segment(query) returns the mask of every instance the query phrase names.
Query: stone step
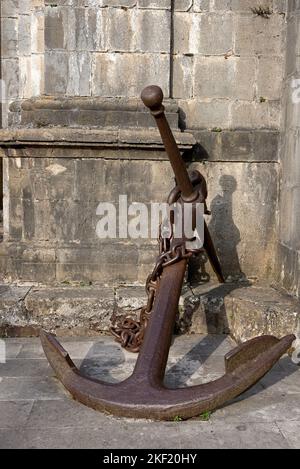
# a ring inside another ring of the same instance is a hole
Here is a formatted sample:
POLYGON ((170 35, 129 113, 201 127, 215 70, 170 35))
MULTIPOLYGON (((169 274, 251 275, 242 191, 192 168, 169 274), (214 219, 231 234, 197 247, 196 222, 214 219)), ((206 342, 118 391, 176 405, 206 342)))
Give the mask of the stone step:
MULTIPOLYGON (((40 327, 65 336, 91 335, 108 332, 111 325, 111 316, 126 314, 137 318, 141 307, 145 304, 146 298, 144 286, 127 286, 107 287, 78 285, 74 286, 40 287, 30 286, 0 285, 0 335, 5 336, 37 336, 40 327)), ((211 283, 194 287, 184 286, 180 302, 177 328, 179 333, 196 334, 230 334, 236 341, 241 342, 258 335, 271 334, 280 337, 292 333, 296 334, 300 342, 300 303, 295 299, 268 286, 241 284, 220 284, 211 283)))

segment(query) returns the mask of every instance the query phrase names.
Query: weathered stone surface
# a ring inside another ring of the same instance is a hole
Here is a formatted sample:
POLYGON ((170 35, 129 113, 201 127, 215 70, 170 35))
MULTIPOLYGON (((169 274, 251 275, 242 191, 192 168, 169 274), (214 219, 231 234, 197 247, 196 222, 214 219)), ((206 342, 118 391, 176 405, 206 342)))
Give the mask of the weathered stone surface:
MULTIPOLYGON (((103 146, 114 148, 115 152, 121 147, 126 147, 124 143, 136 148, 139 143, 138 148, 143 147, 147 149, 163 148, 161 138, 157 129, 132 129, 128 128, 124 130, 112 127, 105 129, 93 129, 93 130, 77 128, 69 129, 54 128, 50 128, 2 130, 0 134, 3 145, 9 147, 8 154, 11 156, 23 157, 21 156, 46 157, 40 151, 35 154, 32 146, 44 143, 44 152, 51 148, 51 144, 60 143, 60 146, 69 148, 79 146, 84 143, 90 145, 89 151, 91 152, 89 156, 93 155, 93 147, 98 147, 103 149, 103 146), (28 145, 28 150, 19 150, 18 146, 28 145)), ((195 142, 194 136, 190 133, 183 133, 175 130, 174 135, 179 148, 183 150, 190 149, 195 142)), ((69 157, 69 152, 65 153, 57 149, 58 153, 58 157, 69 157)), ((121 154, 119 159, 132 159, 127 154, 124 158, 121 154)), ((163 151, 164 156, 160 155, 161 158, 167 160, 167 157, 163 151)), ((153 159, 157 159, 156 155, 153 159)))
POLYGON ((210 1, 208 0, 194 0, 193 8, 195 12, 202 12, 209 11, 210 9, 210 1))
POLYGON ((266 21, 265 19, 251 15, 247 16, 241 15, 237 17, 237 23, 235 31, 235 53, 241 55, 253 55, 251 54, 263 55, 280 56, 282 53, 283 42, 282 41, 282 36, 284 29, 284 19, 282 15, 273 15, 266 21))
POLYGON ((187 158, 196 161, 203 160, 225 162, 245 162, 249 161, 258 162, 265 162, 278 161, 279 132, 265 131, 257 131, 253 132, 245 131, 221 131, 219 132, 202 130, 204 131, 192 131, 197 144, 191 152, 187 153, 187 158))
POLYGON ((147 295, 145 289, 145 287, 141 286, 126 287, 122 287, 116 288, 116 303, 118 307, 127 312, 133 312, 137 311, 145 305, 147 300, 147 295))
POLYGON ((195 67, 194 71, 196 79, 194 86, 194 95, 202 99, 207 97, 216 98, 230 98, 251 101, 254 99, 254 94, 256 62, 254 58, 246 58, 248 59, 230 57, 227 60, 222 57, 200 57, 195 60, 195 67))
POLYGON ((193 57, 184 55, 176 55, 174 58, 174 73, 173 80, 174 78, 173 94, 175 98, 180 99, 188 99, 192 98, 193 94, 193 85, 194 81, 193 68, 193 63, 194 61, 193 57))
POLYGON ((190 10, 193 5, 193 1, 191 0, 174 0, 174 7, 175 11, 186 11, 190 10))
POLYGON ((196 333, 211 334, 227 334, 231 332, 229 328, 227 316, 228 312, 225 305, 225 297, 233 290, 240 285, 219 285, 214 283, 210 283, 188 288, 183 294, 180 309, 180 317, 178 321, 178 328, 181 333, 198 334, 196 333))
POLYGON ((292 82, 299 77, 299 47, 300 41, 299 2, 288 2, 289 12, 287 19, 287 56, 285 76, 284 97, 284 102, 285 108, 280 156, 282 168, 281 173, 281 187, 279 208, 280 212, 279 235, 279 242, 276 260, 276 277, 278 282, 286 289, 299 297, 300 292, 299 259, 300 242, 299 231, 300 212, 299 199, 300 176, 299 155, 300 136, 298 131, 300 123, 300 106, 298 100, 299 81, 292 82))
MULTIPOLYGON (((214 2, 203 1, 177 0, 174 4, 174 53, 171 61, 171 1, 134 0, 104 1, 75 1, 47 2, 45 8, 42 2, 21 4, 8 1, 3 13, 9 21, 3 23, 4 47, 10 49, 9 56, 19 60, 15 65, 16 70, 8 69, 5 79, 6 87, 16 90, 14 94, 8 93, 8 100, 46 94, 86 96, 139 96, 144 84, 159 83, 168 95, 193 102, 189 119, 193 128, 216 126, 248 128, 250 120, 252 127, 279 127, 279 120, 275 117, 281 113, 277 107, 268 110, 269 117, 261 116, 255 101, 260 99, 279 100, 283 74, 285 27, 283 19, 286 1, 266 2, 273 12, 269 20, 253 15, 251 2, 219 0, 214 2), (237 108, 239 122, 229 122, 236 111, 234 107, 234 99, 243 99, 244 114, 237 108), (198 112, 199 96, 204 98, 201 120, 198 112), (16 37, 10 37, 15 28, 9 27, 18 22, 16 37), (221 102, 204 102, 217 97, 221 102), (205 70, 208 62, 210 74, 205 70)), ((288 22, 288 37, 293 37, 297 28, 297 20, 291 12, 292 20, 288 22)), ((5 125, 18 122, 15 117, 5 118, 5 125)), ((98 126, 107 125, 103 120, 98 120, 98 126)), ((61 121, 61 125, 68 125, 60 115, 61 121)), ((8 113, 4 105, 3 114, 8 113)))
MULTIPOLYGON (((106 158, 106 150, 86 150, 86 159, 82 160, 83 150, 70 151, 70 146, 57 148, 58 157, 54 159, 51 147, 44 150, 42 159, 40 149, 29 146, 27 150, 15 148, 6 161, 10 176, 7 192, 11 200, 7 213, 7 230, 2 257, 6 264, 4 271, 7 279, 13 278, 25 281, 51 282, 55 280, 64 281, 144 281, 154 262, 156 250, 148 238, 140 241, 102 240, 97 237, 96 228, 100 218, 97 214, 98 203, 105 201, 119 203, 120 194, 127 194, 129 203, 136 201, 146 203, 150 201, 163 202, 172 186, 171 171, 165 155, 163 160, 152 158, 151 162, 139 154, 139 160, 132 160, 119 149, 115 160, 113 149, 106 158), (141 180, 144 188, 141 194, 141 180), (120 259, 124 259, 119 269, 120 259), (35 278, 35 268, 38 274, 35 278)), ((192 162, 192 167, 199 169, 208 180, 209 194, 208 204, 213 213, 208 222, 217 247, 225 275, 236 279, 244 275, 260 278, 271 275, 273 269, 275 238, 275 218, 277 195, 276 181, 277 177, 277 165, 268 163, 234 163, 228 175, 224 173, 224 165, 221 161, 208 163, 192 162)), ((134 132, 121 131, 116 136, 117 144, 145 147, 150 142, 134 132)), ((84 138, 99 138, 99 148, 105 142, 97 132, 88 131, 84 138)), ((40 138, 46 134, 55 141, 55 132, 41 129, 40 138)), ((19 131, 19 140, 21 141, 25 131, 19 131)), ((160 137, 155 131, 153 142, 160 137)), ((67 140, 67 135, 63 134, 60 139, 67 140)))
POLYGON ((150 8, 157 9, 170 9, 171 7, 171 0, 138 0, 138 4, 139 8, 150 8))
POLYGON ((283 68, 282 61, 282 57, 262 57, 259 59, 258 70, 257 93, 259 97, 270 100, 277 100, 281 98, 283 76, 282 78, 283 68))
POLYGON ((18 32, 18 21, 14 18, 8 18, 3 22, 1 34, 5 37, 5 41, 1 42, 1 56, 4 58, 13 58, 17 56, 18 32))
MULTIPOLYGON (((17 58, 11 58, 5 59, 5 57, 2 61, 2 78, 4 85, 4 95, 6 100, 12 100, 16 99, 19 95, 19 81, 20 75, 19 66, 19 62, 17 58)), ((5 114, 4 117, 5 119, 5 114)))
POLYGON ((49 331, 65 334, 89 334, 101 331, 109 330, 111 324, 110 319, 115 304, 114 294, 112 288, 91 288, 83 286, 76 288, 72 288, 68 287, 64 288, 42 289, 33 289, 30 294, 25 300, 25 306, 27 310, 30 324, 37 325, 49 331))
POLYGON ((228 100, 220 100, 216 99, 212 100, 202 100, 198 98, 188 100, 179 100, 179 106, 181 110, 181 118, 184 124, 184 128, 191 129, 212 129, 216 128, 220 129, 224 129, 228 128, 230 116, 230 104, 228 100))
POLYGON ((69 61, 68 55, 64 52, 56 52, 50 51, 45 54, 46 61, 45 66, 45 94, 66 94, 68 84, 69 66, 68 59, 69 61))
MULTIPOLYGON (((139 135, 141 127, 145 132, 148 127, 156 127, 156 123, 151 115, 142 104, 140 99, 114 98, 93 98, 87 99, 80 97, 64 98, 58 99, 56 98, 47 97, 43 98, 35 98, 23 101, 13 102, 10 106, 11 114, 17 115, 19 119, 18 127, 24 128, 29 127, 34 127, 38 128, 47 127, 69 127, 79 128, 84 127, 101 129, 105 128, 118 127, 123 128, 134 127, 139 135)), ((166 100, 166 115, 170 125, 174 130, 178 129, 178 106, 171 100, 166 100)), ((75 90, 79 84, 75 78, 73 84, 69 83, 68 87, 73 86, 75 90)), ((30 88, 30 94, 33 90, 30 88)))
POLYGON ((105 54, 96 54, 95 59, 95 67, 92 82, 92 91, 95 96, 100 96, 133 97, 137 95, 137 90, 141 91, 146 86, 155 83, 161 86, 166 96, 168 95, 169 85, 169 59, 167 55, 163 54, 118 54, 109 53, 105 54), (135 70, 134 76, 131 70, 135 70))
POLYGON ((136 46, 138 51, 146 52, 153 53, 151 52, 160 53, 170 53, 171 19, 170 12, 165 10, 160 11, 154 10, 142 10, 137 17, 134 25, 134 29, 137 30, 136 37, 136 46))
MULTIPOLYGON (((140 310, 146 303, 146 295, 144 286, 124 286, 108 287, 90 286, 79 281, 76 285, 49 287, 27 287, 1 286, 3 292, 0 299, 0 334, 11 336, 36 336, 41 327, 63 336, 90 335, 109 331, 113 317, 125 314, 138 319, 140 310)), ((179 315, 176 328, 179 334, 218 334, 222 337, 229 334, 239 342, 248 340, 258 335, 269 334, 279 337, 293 333, 297 336, 296 350, 300 343, 300 305, 294 298, 269 287, 244 283, 229 283, 222 285, 214 282, 203 283, 196 286, 184 286, 179 305, 179 315)), ((15 359, 15 352, 10 349, 10 357, 15 359)), ((27 353, 23 358, 29 358, 27 353)), ((74 358, 80 357, 75 353, 74 358)))
POLYGON ((194 14, 191 21, 191 15, 188 13, 176 12, 174 18, 174 27, 176 32, 175 37, 174 49, 175 53, 210 55, 219 55, 228 53, 233 47, 233 18, 231 14, 216 15, 212 15, 208 13, 206 15, 198 14, 194 14))
POLYGON ((254 102, 246 102, 238 101, 232 105, 231 110, 232 119, 231 126, 234 129, 250 129, 254 127, 258 129, 279 129, 280 125, 280 101, 254 102))
POLYGON ((6 285, 0 285, 0 334, 5 336, 6 329, 16 326, 15 334, 18 335, 18 328, 25 327, 28 325, 28 318, 26 314, 26 310, 24 307, 24 301, 26 297, 30 291, 31 287, 22 287, 6 285))
MULTIPOLYGON (((232 165, 230 173, 225 174, 223 163, 208 165, 205 173, 210 190, 208 204, 213 216, 208 218, 208 225, 217 248, 225 276, 233 278, 243 278, 243 273, 248 277, 266 278, 270 276, 273 270, 274 254, 274 248, 276 240, 276 226, 274 218, 277 201, 277 190, 274 185, 278 169, 276 163, 272 165, 265 163, 260 164, 232 165)), ((198 168, 203 172, 203 167, 193 163, 192 167, 198 168)))
POLYGON ((231 312, 228 316, 229 328, 235 339, 240 342, 250 339, 258 335, 275 335, 281 338, 288 333, 292 333, 296 334, 299 341, 300 323, 300 306, 298 301, 288 295, 280 294, 277 290, 254 286, 250 288, 244 288, 233 291, 225 301, 226 306, 231 307, 231 312))

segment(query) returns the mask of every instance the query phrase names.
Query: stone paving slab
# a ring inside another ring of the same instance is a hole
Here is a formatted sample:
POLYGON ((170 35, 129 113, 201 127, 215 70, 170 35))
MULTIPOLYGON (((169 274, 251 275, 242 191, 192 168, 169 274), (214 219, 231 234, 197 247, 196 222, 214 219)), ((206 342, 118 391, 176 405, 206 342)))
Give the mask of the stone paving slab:
MULTIPOLYGON (((238 398, 214 412, 207 423, 197 418, 184 422, 155 422, 144 420, 122 419, 96 412, 74 401, 56 378, 44 357, 38 339, 5 339, 8 355, 7 362, 0 365, 0 448, 147 448, 151 449, 184 448, 300 448, 300 369, 286 355, 261 382, 238 398)), ((204 336, 193 335, 176 337, 171 349, 165 382, 172 387, 181 387, 200 383, 219 377, 224 371, 223 355, 234 346, 233 340, 224 336, 204 336)), ((137 356, 124 351, 108 336, 82 338, 64 338, 63 343, 75 358, 76 364, 88 375, 112 382, 117 382, 130 376, 137 356)))

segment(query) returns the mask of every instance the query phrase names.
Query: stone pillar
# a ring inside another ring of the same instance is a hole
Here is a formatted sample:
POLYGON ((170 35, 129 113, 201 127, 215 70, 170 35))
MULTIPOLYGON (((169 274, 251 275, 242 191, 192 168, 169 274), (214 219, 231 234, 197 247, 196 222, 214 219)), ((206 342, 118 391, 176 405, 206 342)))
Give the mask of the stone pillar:
POLYGON ((280 207, 280 222, 278 268, 277 275, 279 281, 284 288, 298 296, 300 295, 300 181, 300 2, 290 1, 287 19, 287 54, 284 95, 285 115, 283 126, 281 148, 281 184, 280 207))

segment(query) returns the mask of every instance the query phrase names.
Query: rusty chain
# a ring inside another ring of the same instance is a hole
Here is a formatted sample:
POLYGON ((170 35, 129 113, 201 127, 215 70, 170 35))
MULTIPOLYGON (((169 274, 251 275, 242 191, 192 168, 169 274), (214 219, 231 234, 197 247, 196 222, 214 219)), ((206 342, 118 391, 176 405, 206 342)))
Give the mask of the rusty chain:
MULTIPOLYGON (((171 210, 169 217, 168 231, 170 229, 169 236, 162 236, 162 225, 159 226, 159 252, 154 269, 147 279, 146 286, 147 298, 148 296, 147 304, 140 311, 139 319, 134 319, 126 315, 117 316, 113 315, 112 320, 113 327, 111 329, 112 334, 124 349, 133 353, 138 353, 142 344, 146 328, 152 312, 157 290, 158 290, 160 279, 164 269, 169 266, 175 264, 184 259, 188 259, 203 250, 201 249, 188 250, 186 247, 186 241, 193 241, 185 238, 180 239, 176 239, 174 234, 173 215, 171 210)), ((206 182, 202 175, 197 171, 193 171, 190 176, 194 188, 198 190, 199 198, 192 203, 201 202, 205 204, 205 213, 208 214, 206 203, 207 193, 206 182)), ((170 206, 177 202, 182 202, 181 197, 181 191, 177 185, 170 194, 168 200, 170 206)))
POLYGON ((185 240, 181 240, 172 244, 173 232, 169 238, 163 238, 161 234, 161 226, 159 232, 159 250, 160 252, 153 270, 149 276, 146 283, 146 290, 148 298, 147 303, 141 310, 138 321, 126 315, 119 316, 113 319, 113 325, 111 331, 117 342, 125 349, 133 353, 138 353, 142 344, 146 328, 152 312, 156 294, 162 273, 165 268, 193 255, 193 253, 186 250, 185 244, 185 240))

